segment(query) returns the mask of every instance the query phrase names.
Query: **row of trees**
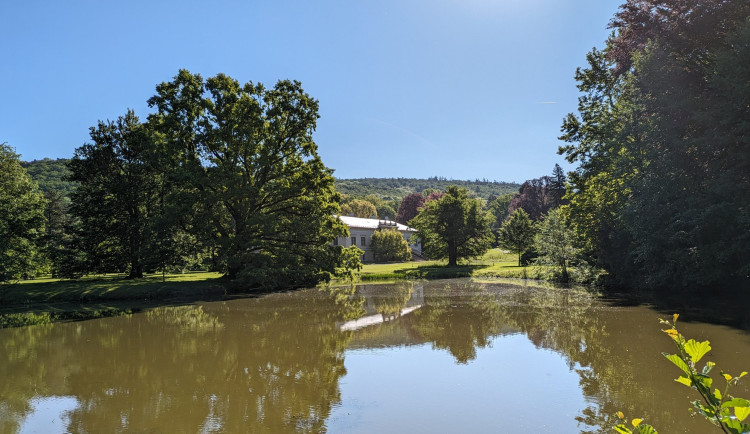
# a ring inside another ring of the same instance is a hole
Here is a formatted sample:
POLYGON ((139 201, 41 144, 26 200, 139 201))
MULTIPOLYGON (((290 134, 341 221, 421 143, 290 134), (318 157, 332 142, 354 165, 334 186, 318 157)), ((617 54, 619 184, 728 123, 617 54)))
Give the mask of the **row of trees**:
MULTIPOLYGON (((560 191, 545 188, 550 178, 542 177, 543 181, 535 180, 525 183, 518 194, 510 198, 510 203, 521 203, 517 208, 506 212, 507 217, 500 223, 495 234, 492 228, 496 222, 492 205, 495 201, 487 204, 480 199, 470 197, 468 190, 454 186, 449 187, 445 193, 425 199, 416 216, 408 222, 419 231, 419 237, 423 243, 423 252, 428 257, 438 259, 448 259, 448 266, 455 266, 460 258, 482 256, 494 242, 518 254, 520 267, 522 263, 522 255, 531 250, 538 263, 551 267, 558 273, 557 278, 567 282, 570 278, 569 267, 579 259, 579 251, 576 247, 575 236, 568 223, 565 210, 560 207, 563 195, 560 191), (535 219, 526 211, 524 205, 537 209, 539 205, 524 195, 536 197, 540 202, 549 204, 544 214, 535 219), (545 195, 528 191, 540 188, 545 195), (550 202, 550 197, 559 199, 558 203, 550 202)), ((557 165, 554 171, 563 178, 561 186, 564 194, 564 175, 557 165)))
MULTIPOLYGON (((201 76, 182 69, 172 81, 160 84, 148 102, 155 110, 144 123, 131 111, 113 121, 100 122, 90 129, 91 142, 79 147, 69 165, 72 180, 79 185, 71 195, 69 219, 60 222, 61 232, 48 255, 53 273, 69 278, 92 272, 127 272, 130 277, 141 277, 144 272, 183 264, 189 260, 225 273, 246 288, 312 285, 330 277, 349 256, 330 242, 348 230, 334 215, 339 213, 339 195, 335 192, 332 172, 321 161, 312 137, 318 116, 318 102, 305 93, 297 81, 279 81, 272 89, 250 82, 244 85, 223 74, 204 80, 201 76)), ((3 199, 23 200, 30 215, 0 216, 2 239, 7 245, 0 246, 3 256, 30 258, 24 265, 2 260, 3 266, 17 271, 3 271, 3 281, 20 277, 19 270, 39 261, 30 254, 16 254, 36 243, 44 218, 44 201, 18 163, 18 156, 3 146, 3 199), (27 226, 35 226, 22 237, 13 235, 27 226)))
POLYGON ((656 287, 683 287, 697 285, 746 284, 750 269, 750 91, 750 3, 744 0, 712 0, 699 2, 680 0, 627 0, 610 24, 614 31, 603 50, 593 49, 587 56, 588 65, 575 73, 581 95, 577 112, 564 119, 561 154, 579 167, 571 174, 568 213, 573 228, 589 261, 607 269, 617 284, 656 287))
MULTIPOLYGON (((398 201, 408 194, 433 189, 443 191, 453 185, 466 188, 478 197, 486 199, 491 196, 515 193, 520 186, 515 183, 502 182, 483 180, 450 180, 444 177, 431 177, 426 179, 408 178, 376 178, 336 179, 336 189, 344 196, 350 196, 363 197, 371 194, 389 201, 398 201)), ((398 202, 395 207, 398 208, 398 202)))

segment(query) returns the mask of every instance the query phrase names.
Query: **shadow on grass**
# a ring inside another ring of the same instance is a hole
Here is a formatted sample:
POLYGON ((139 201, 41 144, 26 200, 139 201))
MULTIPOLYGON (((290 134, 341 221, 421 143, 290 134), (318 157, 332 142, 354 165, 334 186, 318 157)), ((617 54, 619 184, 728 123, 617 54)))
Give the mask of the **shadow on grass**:
POLYGON ((106 276, 76 280, 46 281, 27 282, 0 287, 0 328, 39 324, 61 321, 80 320, 125 315, 150 307, 183 305, 200 301, 215 301, 224 299, 227 294, 224 278, 206 278, 199 280, 180 280, 179 275, 163 283, 161 277, 150 276, 142 279, 127 279, 120 276, 106 276))
POLYGON ((20 284, 8 285, 0 289, 0 306, 7 306, 46 303, 73 302, 93 302, 115 300, 150 300, 187 297, 220 297, 227 293, 222 278, 209 278, 183 281, 175 279, 162 282, 161 277, 148 277, 140 279, 128 279, 117 276, 99 278, 89 278, 78 280, 70 280, 27 282, 20 284))
POLYGON ((450 267, 442 265, 421 265, 414 268, 398 269, 392 272, 363 274, 360 276, 362 281, 382 280, 389 279, 401 280, 420 279, 443 279, 471 277, 478 271, 487 268, 489 265, 480 264, 478 265, 461 265, 454 267, 450 267))

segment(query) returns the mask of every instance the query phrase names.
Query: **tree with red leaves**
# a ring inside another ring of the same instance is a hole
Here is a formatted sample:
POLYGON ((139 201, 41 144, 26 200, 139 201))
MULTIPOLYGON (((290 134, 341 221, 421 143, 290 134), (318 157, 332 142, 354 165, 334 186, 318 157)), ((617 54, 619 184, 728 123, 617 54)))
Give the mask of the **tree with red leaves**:
POLYGON ((518 194, 513 197, 508 209, 508 215, 511 215, 516 210, 520 208, 524 209, 531 219, 535 221, 540 219, 548 210, 552 208, 553 203, 550 200, 550 178, 546 176, 539 178, 525 181, 522 185, 518 194))
POLYGON ((644 50, 649 41, 656 41, 669 46, 684 62, 686 67, 702 69, 712 52, 725 42, 726 37, 735 31, 750 14, 750 2, 745 1, 711 0, 629 0, 623 4, 608 26, 615 31, 609 40, 608 58, 615 62, 614 73, 618 75, 633 69, 633 54, 644 50))
POLYGON ((424 206, 425 198, 421 193, 413 193, 404 197, 399 206, 396 221, 403 224, 406 224, 418 214, 420 209, 424 206))

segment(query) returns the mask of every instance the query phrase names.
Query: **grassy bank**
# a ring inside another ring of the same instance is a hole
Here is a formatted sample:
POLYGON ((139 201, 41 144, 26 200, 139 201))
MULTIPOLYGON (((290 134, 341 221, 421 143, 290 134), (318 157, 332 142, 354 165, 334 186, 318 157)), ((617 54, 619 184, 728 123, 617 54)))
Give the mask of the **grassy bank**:
MULTIPOLYGON (((220 273, 196 272, 183 274, 167 274, 163 281, 161 275, 148 275, 141 279, 127 279, 121 274, 89 276, 76 280, 65 280, 46 278, 24 281, 11 285, 0 286, 0 328, 46 323, 64 320, 76 320, 129 314, 143 308, 158 305, 206 300, 217 300, 227 294, 220 273)), ((455 267, 447 267, 445 261, 427 261, 381 264, 365 264, 358 278, 363 282, 473 277, 472 278, 506 278, 541 279, 544 271, 537 267, 518 267, 517 256, 494 248, 480 258, 462 263, 455 267)))
POLYGON ((493 277, 538 279, 544 275, 543 270, 536 266, 521 267, 516 264, 518 260, 516 254, 506 253, 499 249, 492 249, 480 258, 464 262, 455 267, 447 267, 447 261, 428 261, 381 264, 365 264, 359 275, 360 280, 364 282, 413 279, 435 279, 468 277, 487 278, 493 277))
POLYGON ((86 277, 76 280, 65 280, 46 278, 22 281, 16 284, 6 286, 0 289, 0 306, 25 304, 127 300, 142 300, 161 299, 199 295, 220 295, 224 293, 224 287, 219 283, 220 273, 197 272, 182 274, 167 274, 163 281, 161 274, 148 275, 140 279, 125 279, 123 274, 112 274, 86 277))
POLYGON ((220 280, 221 273, 196 272, 183 274, 167 274, 163 280, 161 275, 148 275, 140 279, 126 279, 124 275, 116 274, 89 276, 76 280, 65 280, 46 278, 24 281, 11 285, 0 286, 0 328, 47 323, 63 320, 76 320, 123 315, 157 303, 175 303, 200 300, 215 300, 225 295, 225 289, 220 280))

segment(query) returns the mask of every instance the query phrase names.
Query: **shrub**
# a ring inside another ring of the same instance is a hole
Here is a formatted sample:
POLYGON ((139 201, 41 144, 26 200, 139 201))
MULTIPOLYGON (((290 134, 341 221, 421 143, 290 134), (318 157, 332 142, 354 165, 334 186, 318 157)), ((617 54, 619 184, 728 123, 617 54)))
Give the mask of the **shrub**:
POLYGON ((401 233, 393 229, 383 230, 374 232, 371 238, 371 246, 373 250, 375 259, 378 262, 407 261, 411 259, 411 250, 407 242, 403 237, 401 233))

